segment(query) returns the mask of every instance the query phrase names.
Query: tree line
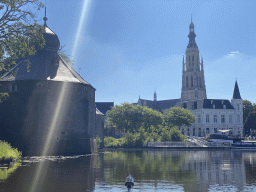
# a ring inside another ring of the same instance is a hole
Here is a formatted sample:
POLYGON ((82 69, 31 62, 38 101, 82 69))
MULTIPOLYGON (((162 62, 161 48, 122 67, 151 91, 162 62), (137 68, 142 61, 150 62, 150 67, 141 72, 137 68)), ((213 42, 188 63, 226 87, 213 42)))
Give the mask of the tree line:
POLYGON ((147 107, 143 107, 139 105, 135 105, 127 103, 123 103, 123 104, 112 107, 112 109, 107 112, 107 116, 106 127, 109 128, 113 127, 117 130, 125 132, 125 137, 118 139, 107 137, 105 139, 105 147, 141 147, 145 142, 168 141, 184 141, 184 137, 178 129, 182 126, 191 126, 195 121, 195 116, 187 109, 183 109, 178 107, 174 107, 168 110, 163 113, 159 112, 147 107))
POLYGON ((256 130, 256 105, 255 103, 251 103, 251 102, 247 100, 243 100, 243 122, 245 135, 249 135, 250 133, 250 129, 252 130, 256 130))

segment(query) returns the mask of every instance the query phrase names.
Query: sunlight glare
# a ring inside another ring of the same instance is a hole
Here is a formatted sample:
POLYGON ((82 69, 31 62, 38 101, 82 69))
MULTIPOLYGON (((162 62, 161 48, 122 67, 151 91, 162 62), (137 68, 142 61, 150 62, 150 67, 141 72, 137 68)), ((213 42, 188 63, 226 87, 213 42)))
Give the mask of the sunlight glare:
POLYGON ((78 47, 79 42, 83 27, 86 25, 85 19, 89 12, 89 9, 91 0, 84 0, 83 6, 80 18, 79 23, 75 37, 75 40, 73 46, 71 57, 72 57, 74 61, 75 60, 76 54, 78 47))

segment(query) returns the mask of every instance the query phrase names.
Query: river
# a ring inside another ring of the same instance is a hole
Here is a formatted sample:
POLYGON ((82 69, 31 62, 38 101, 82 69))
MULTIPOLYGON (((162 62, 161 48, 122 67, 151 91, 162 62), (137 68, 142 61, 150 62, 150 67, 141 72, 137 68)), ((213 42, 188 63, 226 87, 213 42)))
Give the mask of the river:
POLYGON ((217 191, 256 191, 256 152, 238 151, 226 151, 216 150, 212 151, 170 150, 126 150, 122 151, 107 151, 93 155, 71 156, 24 157, 19 166, 0 169, 0 192, 71 192, 80 192, 123 191, 128 191, 124 185, 125 179, 129 173, 133 175, 135 180, 135 187, 130 191, 145 192, 184 191, 192 192, 217 191))

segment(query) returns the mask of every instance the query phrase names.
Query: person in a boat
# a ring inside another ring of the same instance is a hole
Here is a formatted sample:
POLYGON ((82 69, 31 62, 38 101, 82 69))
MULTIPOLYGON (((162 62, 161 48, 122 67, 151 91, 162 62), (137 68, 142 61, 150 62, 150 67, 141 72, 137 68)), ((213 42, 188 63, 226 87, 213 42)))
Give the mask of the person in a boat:
POLYGON ((125 185, 128 189, 132 187, 133 185, 134 187, 134 179, 132 175, 130 174, 129 174, 126 179, 126 181, 125 185))

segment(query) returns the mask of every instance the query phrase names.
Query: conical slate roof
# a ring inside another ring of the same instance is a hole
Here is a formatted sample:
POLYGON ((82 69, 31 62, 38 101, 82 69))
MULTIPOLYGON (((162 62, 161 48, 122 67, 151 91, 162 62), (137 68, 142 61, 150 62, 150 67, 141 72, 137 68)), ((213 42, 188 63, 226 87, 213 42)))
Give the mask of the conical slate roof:
POLYGON ((60 43, 57 35, 45 24, 44 26, 45 30, 44 37, 46 42, 46 46, 42 50, 38 51, 35 55, 29 56, 25 58, 21 58, 17 60, 17 65, 12 69, 8 72, 3 75, 1 80, 4 81, 28 80, 46 80, 57 81, 70 82, 81 83, 91 85, 83 79, 60 55, 58 52, 59 46, 60 48, 60 43))
POLYGON ((240 93, 237 82, 236 80, 233 94, 233 99, 241 99, 240 93))

